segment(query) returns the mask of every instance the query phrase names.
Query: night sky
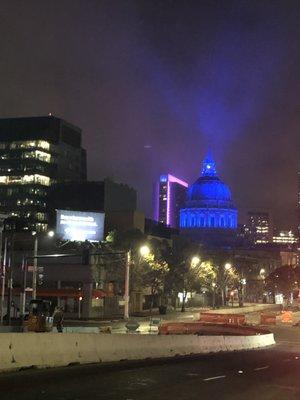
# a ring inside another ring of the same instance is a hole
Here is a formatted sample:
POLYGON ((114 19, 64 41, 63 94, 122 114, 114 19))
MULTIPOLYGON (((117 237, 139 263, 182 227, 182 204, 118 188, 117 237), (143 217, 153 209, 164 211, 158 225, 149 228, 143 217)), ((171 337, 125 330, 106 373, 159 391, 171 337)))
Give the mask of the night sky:
POLYGON ((149 0, 99 0, 1 1, 0 9, 0 113, 0 117, 46 115, 50 112, 81 127, 83 131, 83 145, 87 149, 89 179, 98 180, 108 176, 131 185, 138 190, 140 208, 150 215, 152 204, 152 184, 163 172, 169 172, 192 183, 198 177, 202 159, 208 149, 214 155, 220 175, 231 188, 241 216, 248 210, 271 210, 278 227, 285 228, 295 224, 297 193, 297 172, 300 166, 300 2, 284 0, 261 1, 149 0))

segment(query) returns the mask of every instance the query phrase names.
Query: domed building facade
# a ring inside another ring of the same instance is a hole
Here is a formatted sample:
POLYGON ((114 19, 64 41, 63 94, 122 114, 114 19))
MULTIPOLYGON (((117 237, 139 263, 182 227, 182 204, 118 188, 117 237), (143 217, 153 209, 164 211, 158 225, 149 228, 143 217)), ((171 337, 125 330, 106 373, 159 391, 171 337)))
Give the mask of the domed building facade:
POLYGON ((186 207, 180 210, 180 228, 183 233, 193 233, 193 236, 204 237, 208 239, 212 237, 226 237, 236 230, 237 224, 238 213, 233 201, 230 189, 225 183, 221 181, 217 174, 215 162, 211 157, 207 157, 203 162, 201 175, 197 180, 188 190, 186 203, 186 207))

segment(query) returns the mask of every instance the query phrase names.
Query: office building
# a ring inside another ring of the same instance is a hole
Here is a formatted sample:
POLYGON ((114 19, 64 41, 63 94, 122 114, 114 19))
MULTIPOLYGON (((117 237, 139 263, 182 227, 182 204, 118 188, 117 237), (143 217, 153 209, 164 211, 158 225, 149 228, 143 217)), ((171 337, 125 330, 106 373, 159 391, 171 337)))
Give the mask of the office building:
POLYGON ((51 116, 45 117, 12 118, 0 119, 0 212, 10 215, 6 222, 6 229, 34 231, 47 231, 48 221, 47 205, 49 188, 56 182, 69 181, 86 181, 86 152, 81 146, 81 130, 64 120, 51 116))
POLYGON ((248 221, 247 225, 249 234, 249 238, 252 244, 263 244, 270 243, 272 238, 270 218, 267 212, 250 211, 252 212, 248 212, 248 221))
POLYGON ((50 223, 53 229, 55 225, 55 209, 79 211, 101 212, 105 212, 105 232, 107 233, 113 230, 124 231, 134 229, 144 230, 145 219, 144 214, 137 210, 137 194, 134 189, 125 184, 115 182, 110 179, 104 179, 103 181, 93 182, 65 182, 53 184, 50 189, 49 194, 49 209, 50 223))
POLYGON ((155 204, 154 219, 159 222, 173 228, 179 228, 179 218, 180 210, 183 206, 185 202, 186 196, 186 192, 188 187, 188 183, 170 174, 160 175, 160 179, 158 185, 156 185, 155 200, 155 204))
POLYGON ((292 231, 280 231, 273 236, 273 243, 284 244, 294 244, 298 242, 298 239, 292 231))

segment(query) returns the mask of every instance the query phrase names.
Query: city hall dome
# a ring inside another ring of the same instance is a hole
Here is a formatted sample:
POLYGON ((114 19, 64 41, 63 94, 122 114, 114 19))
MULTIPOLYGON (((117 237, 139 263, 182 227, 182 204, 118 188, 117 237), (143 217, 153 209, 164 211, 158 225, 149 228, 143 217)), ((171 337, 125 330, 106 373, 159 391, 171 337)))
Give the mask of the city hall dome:
POLYGON ((202 166, 201 175, 196 181, 188 190, 185 208, 180 210, 180 227, 184 229, 201 229, 206 228, 229 229, 235 229, 237 226, 237 211, 232 199, 231 191, 227 185, 221 181, 217 174, 215 162, 211 157, 206 157, 202 166))

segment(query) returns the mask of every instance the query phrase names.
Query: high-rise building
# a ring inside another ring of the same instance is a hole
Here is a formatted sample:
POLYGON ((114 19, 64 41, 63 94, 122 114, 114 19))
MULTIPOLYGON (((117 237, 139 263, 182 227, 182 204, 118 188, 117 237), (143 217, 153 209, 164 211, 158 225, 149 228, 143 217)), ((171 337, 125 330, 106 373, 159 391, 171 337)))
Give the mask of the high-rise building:
POLYGON ((186 196, 186 192, 188 187, 188 183, 170 174, 160 175, 160 179, 158 185, 156 186, 155 201, 155 206, 154 219, 159 222, 163 223, 173 228, 179 228, 179 218, 180 210, 183 206, 185 202, 186 196))
POLYGON ((252 212, 248 212, 248 221, 247 225, 249 233, 249 237, 250 241, 254 244, 263 244, 271 242, 272 235, 271 232, 271 227, 269 214, 266 212, 256 212, 258 211, 252 212))
POLYGON ((12 118, 0 119, 0 212, 8 214, 10 218, 6 222, 6 229, 37 231, 43 231, 47 229, 48 221, 47 208, 48 190, 53 183, 65 181, 86 181, 86 152, 81 146, 81 130, 64 120, 51 116, 44 117, 12 118))

